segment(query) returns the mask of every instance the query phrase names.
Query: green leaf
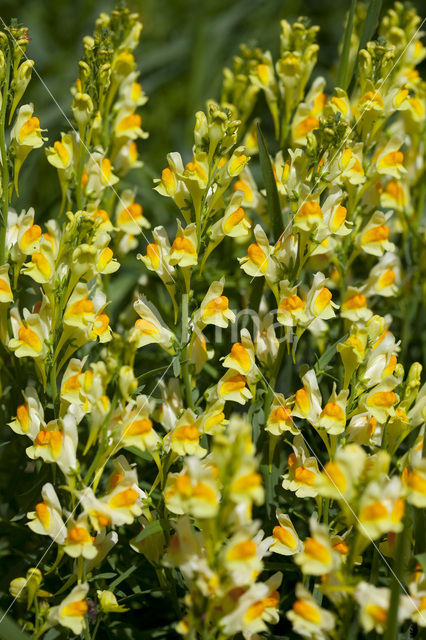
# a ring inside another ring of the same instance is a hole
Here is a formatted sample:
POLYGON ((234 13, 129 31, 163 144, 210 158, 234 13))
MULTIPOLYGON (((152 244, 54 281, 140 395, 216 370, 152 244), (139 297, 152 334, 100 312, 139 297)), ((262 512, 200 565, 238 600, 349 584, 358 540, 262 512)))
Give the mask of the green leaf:
POLYGON ((314 367, 315 372, 317 376, 323 371, 324 371, 326 367, 335 354, 336 353, 338 344, 345 341, 349 336, 349 332, 343 336, 344 337, 339 338, 336 342, 329 346, 320 358, 319 358, 314 367))
POLYGON ((138 568, 138 564, 133 564, 125 571, 120 575, 109 585, 109 589, 114 590, 119 584, 125 580, 138 568))
POLYGON ((346 91, 351 81, 353 70, 353 64, 350 65, 350 59, 349 61, 351 40, 353 29, 354 19, 356 4, 356 0, 351 0, 351 5, 349 11, 343 42, 343 47, 339 67, 337 79, 337 86, 346 91))
POLYGON ((426 553, 422 553, 415 556, 421 566, 422 569, 425 574, 426 572, 426 553))
POLYGON ((283 230, 283 223, 281 207, 271 160, 268 152, 263 134, 258 123, 257 128, 258 136, 259 156, 261 167, 267 198, 267 204, 270 217, 274 241, 277 241, 283 230))
POLYGON ((0 636, 1 640, 31 640, 31 638, 28 634, 21 630, 19 626, 12 620, 13 619, 0 609, 0 636))
POLYGON ((152 535, 162 532, 162 527, 161 520, 154 520, 146 525, 143 529, 132 541, 133 543, 137 543, 142 541, 146 538, 152 535))
POLYGON ((382 0, 370 0, 368 7, 367 13, 360 39, 359 49, 358 52, 365 47, 365 46, 371 39, 374 34, 377 24, 381 9, 382 4, 382 0))

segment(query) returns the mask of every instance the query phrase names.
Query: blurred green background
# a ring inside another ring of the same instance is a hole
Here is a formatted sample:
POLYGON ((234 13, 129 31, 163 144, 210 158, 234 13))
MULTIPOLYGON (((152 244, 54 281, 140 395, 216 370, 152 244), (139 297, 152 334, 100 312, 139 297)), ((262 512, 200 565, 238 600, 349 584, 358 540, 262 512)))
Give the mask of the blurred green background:
MULTIPOLYGON (((128 5, 140 14, 144 25, 141 44, 136 53, 144 89, 149 97, 149 103, 143 110, 144 127, 151 137, 141 145, 141 154, 145 164, 144 168, 131 174, 130 181, 142 191, 140 199, 151 222, 163 221, 166 212, 164 199, 151 191, 152 180, 166 164, 166 153, 178 149, 185 157, 190 152, 195 111, 203 107, 207 98, 218 98, 222 79, 222 67, 230 64, 241 43, 256 44, 276 55, 279 49, 280 18, 292 20, 301 15, 308 15, 312 23, 320 25, 319 42, 320 46, 319 59, 314 75, 323 74, 332 84, 338 43, 343 32, 345 16, 351 0, 186 0, 185 0, 129 0, 128 5)), ((69 128, 58 104, 68 116, 72 98, 69 89, 76 76, 77 63, 82 52, 81 37, 92 32, 97 14, 114 8, 113 0, 2 0, 0 14, 5 23, 13 17, 29 27, 32 40, 27 55, 35 60, 35 68, 47 87, 35 76, 26 94, 26 100, 34 102, 36 114, 40 117, 42 126, 47 128, 50 144, 56 139, 60 131, 69 128)), ((30 154, 21 179, 22 189, 19 209, 34 205, 39 219, 55 215, 55 202, 60 198, 55 172, 40 153, 30 154)), ((422 0, 413 3, 421 15, 422 0)), ((384 10, 394 3, 384 0, 384 10)))

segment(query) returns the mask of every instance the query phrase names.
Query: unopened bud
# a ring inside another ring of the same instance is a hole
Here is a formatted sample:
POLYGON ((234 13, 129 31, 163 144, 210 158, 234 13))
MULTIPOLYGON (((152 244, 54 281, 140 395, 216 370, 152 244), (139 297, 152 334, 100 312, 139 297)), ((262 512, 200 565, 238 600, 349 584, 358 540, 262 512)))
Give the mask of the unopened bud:
POLYGON ((131 395, 136 391, 137 387, 137 380, 134 374, 133 368, 130 366, 121 366, 119 373, 119 387, 122 395, 125 400, 129 400, 131 395))
POLYGON ((5 60, 4 56, 3 51, 0 50, 0 83, 3 79, 5 74, 5 60))
POLYGON ((75 96, 73 101, 72 108, 73 114, 76 121, 80 128, 84 128, 89 121, 94 109, 93 103, 91 97, 87 94, 78 92, 75 96))
POLYGON ((135 60, 133 54, 127 52, 123 52, 116 57, 113 62, 112 67, 112 76, 114 81, 120 84, 130 73, 134 71, 135 67, 135 60))
POLYGON ((82 83, 88 80, 90 76, 90 68, 88 64, 84 61, 82 60, 80 61, 79 62, 79 77, 82 83))
POLYGON ((16 108, 20 101, 30 81, 34 64, 34 61, 30 60, 25 60, 19 67, 16 74, 15 83, 15 92, 13 97, 13 101, 11 109, 10 117, 9 121, 10 121, 16 108))
POLYGON ((100 84, 105 86, 106 88, 109 85, 111 76, 111 65, 107 63, 105 63, 100 67, 98 72, 99 82, 100 84))

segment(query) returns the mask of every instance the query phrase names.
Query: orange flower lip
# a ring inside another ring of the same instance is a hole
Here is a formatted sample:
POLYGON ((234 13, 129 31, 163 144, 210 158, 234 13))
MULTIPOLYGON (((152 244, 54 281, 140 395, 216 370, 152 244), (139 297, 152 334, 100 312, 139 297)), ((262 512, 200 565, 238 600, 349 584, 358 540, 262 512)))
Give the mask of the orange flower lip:
POLYGON ((342 310, 356 310, 364 308, 367 306, 367 300, 365 294, 356 294, 345 301, 342 305, 342 310))
POLYGON ((281 526, 275 526, 272 533, 273 537, 286 546, 295 551, 297 544, 293 534, 287 529, 281 526))
POLYGON ((247 252, 249 259, 259 268, 262 273, 266 272, 268 265, 268 260, 266 255, 262 248, 256 243, 253 243, 249 245, 247 252))
POLYGON ((284 311, 293 312, 298 311, 304 308, 305 304, 301 298, 297 295, 293 295, 282 299, 279 305, 279 309, 284 311))
POLYGON ((171 251, 175 251, 187 253, 191 255, 196 255, 196 249, 194 245, 189 238, 183 236, 176 238, 172 244, 171 251))
POLYGON ((248 560, 256 556, 257 548, 256 543, 251 540, 247 540, 236 544, 230 550, 227 555, 227 561, 243 561, 248 560))

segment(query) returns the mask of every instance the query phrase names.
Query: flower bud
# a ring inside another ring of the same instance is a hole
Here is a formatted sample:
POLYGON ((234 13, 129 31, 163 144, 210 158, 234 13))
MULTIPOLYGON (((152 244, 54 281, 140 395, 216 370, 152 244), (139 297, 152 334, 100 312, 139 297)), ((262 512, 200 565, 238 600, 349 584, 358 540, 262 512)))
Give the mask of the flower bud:
POLYGON ((111 73, 111 66, 109 63, 105 63, 99 68, 98 75, 99 83, 106 88, 108 87, 110 83, 111 73))
POLYGON ((73 101, 72 108, 73 114, 79 128, 84 128, 89 121, 94 109, 93 103, 91 97, 87 94, 78 92, 75 96, 73 101))
POLYGON ((408 410, 414 401, 415 401, 421 381, 422 364, 416 362, 412 364, 408 373, 403 401, 402 400, 401 405, 404 410, 408 410))
POLYGON ((358 57, 359 63, 360 73, 366 77, 370 77, 372 70, 372 61, 371 56, 366 49, 362 49, 359 54, 359 59, 358 57))
POLYGON ((95 43, 94 38, 91 36, 87 35, 83 37, 83 42, 84 50, 86 54, 90 52, 93 48, 95 43))
POLYGON ((403 378, 404 374, 404 368, 402 364, 400 363, 398 363, 395 368, 394 372, 394 376, 397 378, 403 378))
POLYGON ((42 574, 40 570, 36 568, 30 568, 27 572, 26 577, 27 585, 27 607, 30 608, 33 601, 39 589, 40 585, 42 581, 42 574))
POLYGON ((125 400, 129 400, 131 395, 136 391, 137 387, 137 380, 134 374, 133 368, 130 366, 121 366, 119 373, 119 387, 123 397, 125 400))
POLYGON ((99 600, 100 609, 105 613, 112 613, 116 612, 118 613, 128 611, 128 608, 118 604, 116 597, 111 591, 107 590, 102 591, 98 589, 97 593, 99 600))
POLYGON ((116 57, 113 62, 112 67, 112 75, 113 81, 119 84, 135 69, 135 60, 133 54, 127 52, 123 52, 116 57))
POLYGON ((0 83, 3 79, 5 74, 5 60, 3 51, 0 50, 0 83))
POLYGON ((79 62, 79 77, 82 84, 90 78, 90 67, 85 61, 81 60, 79 62))
POLYGON ((25 60, 19 67, 16 74, 15 81, 15 91, 12 104, 9 121, 12 119, 13 114, 23 95, 30 81, 34 64, 34 61, 30 60, 25 60))
POLYGON ((9 588, 9 592, 11 596, 19 601, 25 601, 27 596, 27 582, 26 578, 22 577, 14 578, 10 583, 9 588))

